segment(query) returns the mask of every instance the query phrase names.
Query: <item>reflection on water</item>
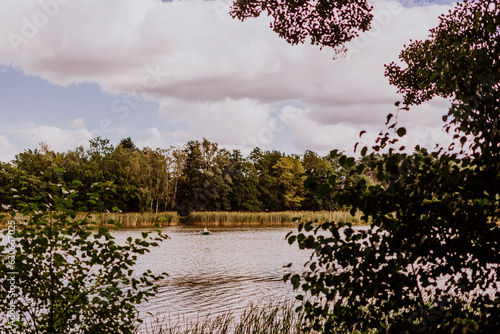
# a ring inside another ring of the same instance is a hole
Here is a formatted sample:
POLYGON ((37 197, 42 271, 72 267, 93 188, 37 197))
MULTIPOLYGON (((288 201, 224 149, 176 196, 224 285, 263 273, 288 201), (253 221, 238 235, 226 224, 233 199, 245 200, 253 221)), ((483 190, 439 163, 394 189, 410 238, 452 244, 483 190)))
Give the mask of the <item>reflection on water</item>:
MULTIPOLYGON (((171 238, 147 255, 141 257, 135 270, 142 272, 149 269, 156 273, 167 272, 170 276, 160 283, 158 294, 147 303, 141 305, 140 310, 142 314, 148 313, 173 318, 193 319, 209 314, 213 315, 221 312, 230 311, 238 315, 250 302, 257 303, 264 302, 268 299, 272 300, 293 298, 294 294, 290 284, 282 281, 283 275, 287 272, 301 272, 303 265, 309 258, 310 252, 299 250, 296 244, 290 246, 285 239, 286 234, 296 228, 290 227, 243 228, 239 227, 210 228, 211 235, 201 235, 201 227, 166 227, 162 230, 171 238), (283 267, 291 262, 295 264, 290 268, 283 267)), ((142 230, 125 230, 114 232, 118 239, 141 234, 142 230)))

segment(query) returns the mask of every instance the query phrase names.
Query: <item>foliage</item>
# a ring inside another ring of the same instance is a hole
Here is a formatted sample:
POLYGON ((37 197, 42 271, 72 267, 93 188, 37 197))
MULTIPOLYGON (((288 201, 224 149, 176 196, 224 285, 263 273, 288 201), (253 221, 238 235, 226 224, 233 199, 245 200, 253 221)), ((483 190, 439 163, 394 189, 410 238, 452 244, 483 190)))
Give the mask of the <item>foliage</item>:
POLYGON ((364 177, 348 185, 334 176, 317 189, 324 195, 328 195, 341 205, 351 205, 352 210, 360 210, 373 221, 369 229, 352 228, 349 224, 326 223, 316 227, 309 223, 300 225, 298 232, 288 237, 290 243, 298 242, 299 247, 315 250, 305 275, 288 277, 296 289, 300 287, 306 292, 297 298, 313 297, 301 306, 306 314, 305 327, 328 333, 376 332, 399 333, 495 333, 500 327, 500 226, 500 151, 500 96, 499 43, 500 3, 496 1, 475 1, 459 4, 454 11, 441 17, 439 26, 431 31, 431 37, 425 41, 414 42, 402 52, 400 58, 407 65, 404 69, 394 63, 387 66, 387 76, 404 96, 404 111, 410 105, 419 104, 436 96, 452 98, 453 104, 444 120, 444 129, 454 135, 456 143, 447 148, 437 148, 432 152, 417 146, 412 154, 404 154, 397 143, 407 132, 388 116, 389 129, 378 138, 370 155, 367 148, 361 149, 362 159, 357 165, 355 159, 333 151, 332 156, 354 176, 372 173, 378 181, 370 184, 364 177))
POLYGON ((183 216, 187 215, 192 211, 197 210, 202 211, 212 207, 217 210, 229 210, 229 204, 228 196, 231 179, 224 171, 223 167, 227 160, 227 151, 219 150, 217 144, 208 142, 205 138, 203 142, 193 141, 188 142, 185 149, 186 161, 179 184, 179 194, 177 198, 179 210, 183 216))
POLYGON ((48 181, 68 186, 74 178, 82 181, 78 200, 85 201, 84 195, 98 187, 112 190, 103 192, 104 209, 110 212, 113 207, 119 207, 122 212, 158 213, 168 211, 177 211, 184 217, 193 211, 248 211, 246 212, 297 210, 344 210, 327 198, 318 199, 312 191, 303 188, 301 173, 308 175, 317 185, 334 174, 340 179, 351 178, 348 169, 341 168, 338 162, 329 156, 322 157, 308 150, 304 155, 289 155, 276 151, 263 151, 256 147, 247 158, 238 150, 229 151, 205 139, 201 141, 190 141, 181 147, 159 148, 154 149, 147 147, 138 149, 130 138, 123 139, 118 146, 113 147, 108 140, 99 137, 91 140, 89 149, 78 147, 65 153, 52 151, 43 143, 41 149, 27 150, 17 155, 13 162, 0 164, 0 204, 8 205, 16 203, 10 188, 25 188, 33 196, 42 191, 52 191, 48 181), (48 170, 53 174, 49 180, 42 175, 48 170))
POLYGON ((366 0, 352 1, 320 0, 288 0, 284 1, 268 0, 235 0, 230 13, 232 17, 242 20, 251 17, 258 17, 264 10, 275 20, 271 25, 272 29, 288 42, 292 44, 304 43, 308 37, 312 44, 331 47, 340 52, 346 49, 344 44, 370 28, 370 24, 373 18, 373 7, 371 2, 366 0))
POLYGON ((249 155, 249 159, 255 167, 259 181, 257 185, 258 199, 262 204, 261 211, 283 211, 285 207, 279 192, 275 190, 278 189, 277 183, 277 176, 276 169, 273 168, 283 156, 282 152, 274 151, 271 152, 267 151, 263 151, 256 147, 249 155))
POLYGON ((157 275, 148 270, 141 275, 134 273, 133 266, 137 263, 138 255, 148 252, 167 237, 159 232, 156 237, 147 232, 133 241, 131 237, 121 243, 116 241, 109 230, 94 223, 90 213, 82 217, 77 217, 77 212, 88 212, 102 208, 101 194, 94 192, 88 194, 88 199, 83 202, 77 188, 82 187, 82 182, 74 181, 71 189, 51 183, 51 192, 41 192, 33 197, 23 189, 18 192, 18 210, 11 209, 8 228, 2 232, 7 243, 0 246, 0 252, 8 254, 7 259, 0 264, 0 311, 8 316, 0 320, 4 333, 134 333, 137 317, 135 306, 156 292, 154 282, 164 277, 165 273, 157 275))
POLYGON ((231 180, 231 184, 228 196, 230 200, 230 207, 232 211, 258 211, 261 209, 262 205, 258 198, 259 194, 257 187, 260 181, 258 177, 257 171, 254 165, 242 156, 240 151, 233 151, 230 156, 228 166, 226 169, 231 180))
POLYGON ((131 150, 132 151, 137 149, 136 145, 133 142, 130 136, 126 138, 122 139, 118 145, 127 150, 131 150))
POLYGON ((305 198, 301 196, 304 192, 304 169, 300 160, 296 157, 281 157, 273 167, 277 172, 278 175, 277 180, 278 186, 282 189, 281 192, 283 194, 284 204, 287 207, 291 210, 295 210, 300 208, 302 202, 305 198))
POLYGON ((239 319, 230 311, 213 317, 209 315, 204 318, 200 318, 193 322, 179 320, 175 323, 170 319, 153 319, 145 324, 144 329, 147 334, 248 334, 262 333, 285 334, 292 334, 305 333, 300 330, 300 326, 302 318, 302 314, 294 312, 295 305, 292 301, 262 303, 257 305, 251 303, 244 309, 239 319))
POLYGON ((317 188, 327 180, 330 176, 334 174, 334 167, 328 160, 318 156, 315 152, 309 151, 305 151, 303 158, 303 163, 306 179, 304 191, 304 195, 305 199, 302 208, 305 210, 321 211, 325 208, 333 208, 338 209, 332 201, 328 198, 320 198, 316 193, 317 188))
POLYGON ((394 62, 387 66, 386 73, 391 83, 404 95, 404 104, 419 104, 436 96, 451 98, 455 101, 448 113, 443 119, 447 123, 446 130, 456 132, 455 138, 460 138, 460 143, 463 147, 470 137, 469 149, 473 151, 476 157, 497 159, 500 139, 500 110, 499 106, 500 96, 500 65, 498 60, 500 56, 500 5, 498 1, 482 1, 466 2, 459 5, 455 11, 441 19, 441 24, 431 31, 430 39, 414 42, 401 52, 400 59, 408 65, 404 70, 394 62))

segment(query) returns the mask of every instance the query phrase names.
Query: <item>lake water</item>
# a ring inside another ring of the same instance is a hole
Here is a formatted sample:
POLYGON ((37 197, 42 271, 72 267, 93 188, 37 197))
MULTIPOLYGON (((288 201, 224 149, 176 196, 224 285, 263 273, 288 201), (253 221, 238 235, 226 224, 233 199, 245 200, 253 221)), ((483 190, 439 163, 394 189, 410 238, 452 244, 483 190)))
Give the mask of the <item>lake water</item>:
MULTIPOLYGON (((282 281, 283 275, 288 272, 300 273, 304 269, 303 265, 309 258, 311 252, 299 250, 297 244, 289 245, 285 238, 288 231, 296 231, 296 227, 210 227, 211 235, 201 235, 202 228, 174 226, 162 229, 170 238, 150 253, 140 257, 136 270, 140 272, 150 269, 155 273, 167 272, 170 276, 160 283, 158 294, 147 303, 140 306, 141 314, 151 313, 161 318, 192 320, 209 315, 215 315, 229 310, 238 315, 250 302, 255 304, 294 298, 294 293, 290 284, 282 281), (283 267, 290 263, 294 263, 291 268, 283 267)), ((121 230, 112 233, 119 239, 140 234, 144 230, 121 230)))

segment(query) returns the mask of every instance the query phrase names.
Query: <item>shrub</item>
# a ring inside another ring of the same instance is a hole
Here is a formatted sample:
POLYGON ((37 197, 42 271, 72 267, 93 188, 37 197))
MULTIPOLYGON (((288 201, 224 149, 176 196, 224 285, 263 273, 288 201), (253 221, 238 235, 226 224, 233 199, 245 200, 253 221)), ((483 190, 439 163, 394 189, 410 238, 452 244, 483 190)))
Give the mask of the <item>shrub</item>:
MULTIPOLYGON (((50 193, 40 193, 34 199, 19 193, 19 204, 16 210, 10 210, 9 227, 2 232, 8 243, 0 247, 0 251, 7 255, 7 260, 0 263, 0 311, 8 316, 1 320, 4 333, 114 333, 134 333, 138 314, 134 307, 153 294, 156 289, 154 282, 164 277, 165 273, 156 276, 150 270, 140 275, 134 273, 133 268, 140 254, 144 254, 167 238, 158 231, 156 236, 146 232, 136 239, 128 238, 124 244, 118 244, 108 229, 93 222, 91 213, 103 206, 98 193, 90 193, 86 202, 75 201, 79 196, 77 190, 53 184, 50 193), (83 217, 77 218, 77 212, 90 212, 83 217)), ((74 180, 71 188, 77 188, 82 184, 74 180)))

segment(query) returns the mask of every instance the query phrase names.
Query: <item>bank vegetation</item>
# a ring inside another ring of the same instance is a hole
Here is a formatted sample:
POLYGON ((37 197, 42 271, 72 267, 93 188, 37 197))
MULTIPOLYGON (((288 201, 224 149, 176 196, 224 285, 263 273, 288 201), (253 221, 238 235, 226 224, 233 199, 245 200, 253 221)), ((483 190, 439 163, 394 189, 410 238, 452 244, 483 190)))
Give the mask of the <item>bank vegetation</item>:
MULTIPOLYGON (((349 212, 343 211, 294 211, 272 212, 220 212, 213 211, 209 212, 193 212, 187 217, 182 217, 176 212, 142 213, 100 212, 92 215, 93 221, 99 226, 115 226, 113 222, 117 223, 125 228, 161 227, 181 225, 204 226, 291 226, 295 225, 299 222, 316 221, 321 223, 334 221, 335 222, 350 223, 355 225, 364 223, 359 213, 353 216, 349 212)), ((0 227, 6 227, 10 218, 7 213, 0 214, 5 216, 0 222, 0 227)), ((79 213, 76 218, 79 219, 84 217, 85 213, 79 213)))

